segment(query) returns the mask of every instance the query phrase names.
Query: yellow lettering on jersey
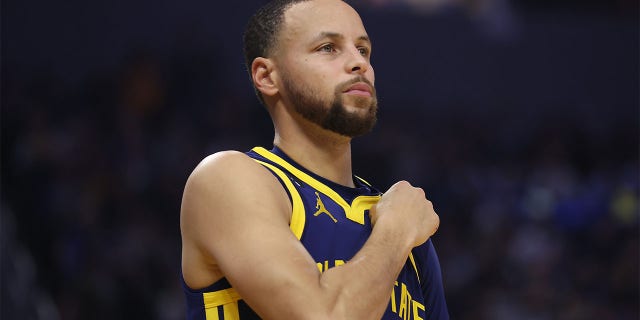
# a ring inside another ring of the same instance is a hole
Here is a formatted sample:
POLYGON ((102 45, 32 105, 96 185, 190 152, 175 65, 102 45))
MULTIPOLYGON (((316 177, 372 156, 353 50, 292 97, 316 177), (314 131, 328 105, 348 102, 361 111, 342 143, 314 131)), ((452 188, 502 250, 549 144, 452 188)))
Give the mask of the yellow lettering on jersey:
POLYGON ((418 301, 414 300, 405 283, 395 281, 390 301, 391 312, 397 314, 400 319, 409 320, 424 320, 425 310, 425 306, 418 301))
POLYGON ((401 318, 405 320, 410 319, 410 315, 412 298, 407 289, 406 285, 403 282, 401 285, 401 290, 400 305, 399 309, 398 314, 401 318))
POLYGON ((423 318, 419 316, 419 314, 418 309, 422 310, 422 314, 423 313, 425 312, 425 306, 419 302, 414 300, 413 303, 413 320, 424 320, 423 318))
POLYGON ((335 267, 346 264, 344 260, 339 260, 339 259, 333 261, 333 265, 330 265, 330 261, 318 262, 316 264, 320 272, 321 273, 322 273, 332 267, 335 267))
POLYGON ((391 295, 391 299, 390 303, 391 307, 391 311, 395 313, 397 312, 395 293, 395 287, 399 286, 398 285, 398 281, 395 281, 394 286, 392 289, 391 295))

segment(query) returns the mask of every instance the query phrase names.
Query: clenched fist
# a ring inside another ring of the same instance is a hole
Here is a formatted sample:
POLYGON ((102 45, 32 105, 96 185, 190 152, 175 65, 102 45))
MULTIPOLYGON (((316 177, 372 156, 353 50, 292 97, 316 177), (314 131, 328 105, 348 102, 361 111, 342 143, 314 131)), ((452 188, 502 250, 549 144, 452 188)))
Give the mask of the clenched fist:
POLYGON ((375 228, 383 226, 392 230, 400 237, 406 237, 412 243, 414 247, 423 244, 431 236, 435 233, 439 226, 439 217, 434 210, 431 201, 427 200, 423 189, 412 186, 408 181, 399 181, 392 186, 384 194, 376 205, 371 208, 370 213, 372 224, 375 228))

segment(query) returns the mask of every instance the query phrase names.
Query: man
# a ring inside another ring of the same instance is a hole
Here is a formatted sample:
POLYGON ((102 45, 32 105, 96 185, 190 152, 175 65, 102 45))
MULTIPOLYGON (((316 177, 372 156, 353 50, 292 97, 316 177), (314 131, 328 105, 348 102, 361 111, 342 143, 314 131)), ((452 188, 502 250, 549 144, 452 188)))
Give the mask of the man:
POLYGON ((351 138, 369 132, 376 120, 376 100, 373 69, 370 63, 371 43, 357 12, 344 2, 336 0, 280 1, 267 3, 249 22, 244 37, 247 66, 259 97, 271 115, 275 129, 274 148, 270 151, 258 147, 246 153, 226 151, 209 156, 198 165, 186 183, 181 210, 182 252, 182 269, 189 319, 448 319, 438 259, 429 238, 438 229, 439 219, 423 190, 401 180, 383 194, 351 172, 351 138))

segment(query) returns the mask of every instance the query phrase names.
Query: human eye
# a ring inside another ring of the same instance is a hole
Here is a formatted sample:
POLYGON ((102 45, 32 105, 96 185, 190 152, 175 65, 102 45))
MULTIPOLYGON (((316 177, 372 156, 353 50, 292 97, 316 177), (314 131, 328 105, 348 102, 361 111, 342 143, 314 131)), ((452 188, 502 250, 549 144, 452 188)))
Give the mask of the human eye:
POLYGON ((320 52, 330 53, 335 52, 335 45, 331 43, 329 43, 321 46, 316 50, 320 52))
POLYGON ((370 53, 370 49, 367 47, 358 47, 358 50, 362 56, 367 57, 368 57, 370 53))

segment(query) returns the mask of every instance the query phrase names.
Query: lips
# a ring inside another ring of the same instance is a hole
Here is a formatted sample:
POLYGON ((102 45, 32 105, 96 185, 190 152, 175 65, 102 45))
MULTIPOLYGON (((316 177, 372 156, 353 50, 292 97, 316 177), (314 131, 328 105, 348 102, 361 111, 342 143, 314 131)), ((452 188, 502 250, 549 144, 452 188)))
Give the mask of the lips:
POLYGON ((344 93, 354 95, 370 97, 372 96, 372 90, 370 86, 365 83, 361 82, 352 85, 347 88, 344 92, 344 93))

